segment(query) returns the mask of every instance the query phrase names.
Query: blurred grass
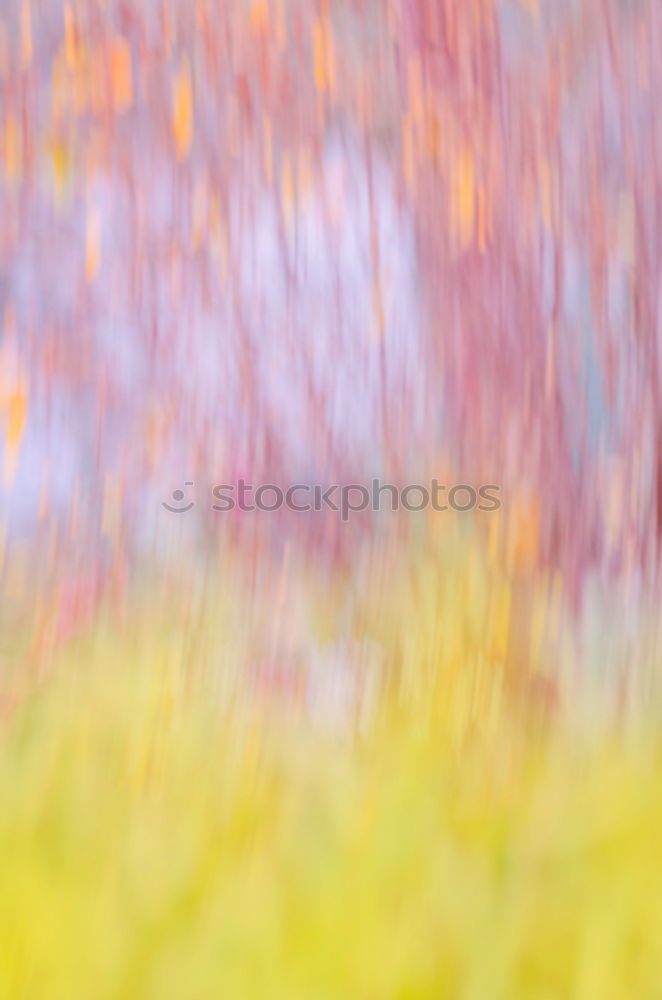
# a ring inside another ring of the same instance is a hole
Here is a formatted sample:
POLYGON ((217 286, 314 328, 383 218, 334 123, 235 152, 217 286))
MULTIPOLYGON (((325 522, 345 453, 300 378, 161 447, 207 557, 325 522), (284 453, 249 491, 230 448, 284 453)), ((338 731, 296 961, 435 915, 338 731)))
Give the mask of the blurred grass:
POLYGON ((220 593, 205 612, 177 614, 162 602, 136 604, 121 626, 106 612, 55 656, 50 672, 0 725, 0 996, 10 998, 135 998, 141 1000, 228 998, 532 998, 650 998, 662 996, 662 868, 660 861, 662 741, 652 718, 628 735, 606 726, 581 737, 560 718, 548 718, 504 696, 475 699, 478 658, 470 642, 487 610, 473 593, 474 616, 457 642, 440 638, 466 594, 462 573, 481 589, 469 558, 445 597, 426 576, 425 600, 402 596, 372 618, 364 611, 360 628, 379 636, 399 662, 365 731, 330 732, 308 720, 300 706, 265 704, 241 680, 242 624, 220 593))

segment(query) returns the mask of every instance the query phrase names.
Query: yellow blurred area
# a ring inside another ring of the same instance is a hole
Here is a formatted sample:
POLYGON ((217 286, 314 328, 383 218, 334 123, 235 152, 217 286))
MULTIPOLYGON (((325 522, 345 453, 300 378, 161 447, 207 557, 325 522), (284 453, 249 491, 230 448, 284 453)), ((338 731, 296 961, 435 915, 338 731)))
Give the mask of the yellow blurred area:
MULTIPOLYGON (((361 739, 307 725, 303 717, 261 707, 237 685, 228 611, 214 617, 223 623, 212 638, 209 619, 195 637, 169 616, 142 611, 120 636, 107 620, 69 649, 55 676, 18 708, 0 730, 0 876, 2 880, 0 994, 7 997, 237 998, 382 997, 596 998, 658 995, 662 890, 657 831, 662 820, 660 738, 643 727, 635 741, 574 740, 561 728, 547 732, 476 686, 495 687, 478 664, 441 698, 442 674, 434 681, 423 672, 404 705, 386 697, 361 739), (200 674, 200 662, 218 640, 224 652, 200 674)), ((406 667, 433 647, 434 615, 431 608, 413 622, 401 654, 406 667), (416 623, 429 629, 415 640, 416 623)))
POLYGON ((133 594, 120 627, 111 605, 57 646, 57 608, 45 606, 38 647, 28 645, 11 678, 5 674, 0 746, 1 996, 49 998, 292 998, 328 997, 623 998, 656 996, 661 986, 662 885, 657 833, 661 818, 662 741, 644 716, 633 737, 604 715, 600 728, 576 726, 564 705, 508 678, 519 653, 513 625, 528 607, 537 639, 529 654, 543 678, 550 649, 544 622, 553 614, 552 636, 560 635, 555 581, 529 579, 528 606, 512 581, 500 576, 476 535, 448 531, 424 550, 374 549, 348 620, 341 583, 331 586, 288 550, 281 572, 249 599, 231 570, 197 590, 190 578, 166 570, 160 585, 133 594), (344 632, 358 636, 380 655, 329 660, 344 632), (338 680, 365 675, 369 662, 378 670, 376 684, 354 688, 364 700, 337 700, 338 680), (288 662, 298 679, 283 685, 281 666, 288 662))

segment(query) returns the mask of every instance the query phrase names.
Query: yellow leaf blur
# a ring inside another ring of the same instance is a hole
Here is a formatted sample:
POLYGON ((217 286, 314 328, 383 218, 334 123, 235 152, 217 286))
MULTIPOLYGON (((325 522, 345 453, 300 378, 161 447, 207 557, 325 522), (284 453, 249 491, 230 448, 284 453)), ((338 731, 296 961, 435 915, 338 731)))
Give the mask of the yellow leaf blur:
POLYGON ((180 67, 175 83, 173 101, 173 131, 178 159, 184 159, 187 155, 191 146, 193 135, 193 103, 192 88, 189 69, 187 63, 183 62, 180 67))

